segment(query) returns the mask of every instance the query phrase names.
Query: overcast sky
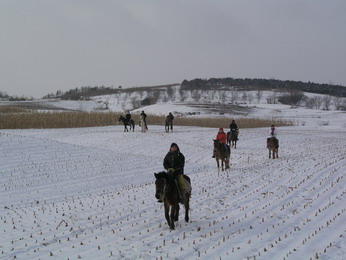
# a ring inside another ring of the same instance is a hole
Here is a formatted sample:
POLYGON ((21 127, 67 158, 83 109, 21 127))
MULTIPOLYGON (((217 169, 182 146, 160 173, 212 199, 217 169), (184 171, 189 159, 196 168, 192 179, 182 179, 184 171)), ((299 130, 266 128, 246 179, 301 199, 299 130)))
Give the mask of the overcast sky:
POLYGON ((101 85, 118 87, 141 86, 180 83, 185 79, 220 77, 249 78, 272 78, 284 80, 297 80, 346 85, 346 0, 340 0, 192 0, 93 0, 0 0, 0 90, 11 95, 23 95, 39 98, 46 94, 61 90, 65 91, 76 87, 101 85))

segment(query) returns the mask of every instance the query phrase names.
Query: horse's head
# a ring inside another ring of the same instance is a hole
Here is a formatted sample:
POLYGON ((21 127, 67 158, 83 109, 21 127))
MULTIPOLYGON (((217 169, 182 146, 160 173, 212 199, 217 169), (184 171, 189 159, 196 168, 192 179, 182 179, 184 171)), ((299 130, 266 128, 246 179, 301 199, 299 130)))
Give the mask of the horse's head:
POLYGON ((214 148, 216 148, 220 146, 221 142, 219 140, 213 139, 214 144, 214 148))
POLYGON ((162 197, 166 183, 166 179, 163 174, 166 174, 163 172, 159 172, 161 173, 154 173, 155 178, 156 178, 155 183, 156 189, 155 196, 158 200, 159 199, 162 197))
POLYGON ((125 118, 121 115, 119 118, 119 121, 123 121, 124 119, 125 118))

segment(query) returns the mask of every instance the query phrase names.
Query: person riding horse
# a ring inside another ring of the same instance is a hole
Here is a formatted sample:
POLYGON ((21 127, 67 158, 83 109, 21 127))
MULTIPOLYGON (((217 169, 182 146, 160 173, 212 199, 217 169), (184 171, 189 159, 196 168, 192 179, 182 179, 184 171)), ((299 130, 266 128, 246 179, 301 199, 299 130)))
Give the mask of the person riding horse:
POLYGON ((269 132, 270 137, 268 138, 271 138, 276 142, 277 146, 278 148, 279 146, 279 141, 277 137, 276 138, 277 132, 277 131, 274 125, 271 125, 271 128, 269 132))
POLYGON ((172 113, 170 111, 169 113, 166 117, 165 122, 165 131, 168 132, 169 132, 169 130, 173 131, 173 123, 174 117, 172 113))
POLYGON ((184 173, 185 159, 184 155, 181 153, 179 148, 177 144, 176 143, 172 143, 169 151, 166 155, 163 162, 164 169, 166 169, 168 174, 170 174, 174 176, 177 180, 180 193, 181 200, 184 204, 186 189, 185 191, 184 176, 183 178, 184 173))
MULTIPOLYGON (((235 134, 235 133, 237 134, 239 129, 238 128, 237 123, 236 125, 235 120, 232 120, 230 126, 230 130, 231 134, 235 134)), ((238 138, 237 136, 237 140, 239 140, 238 138)))
POLYGON ((129 123, 131 119, 131 115, 129 111, 127 111, 125 117, 125 118, 127 122, 128 123, 129 123))
MULTIPOLYGON (((219 130, 217 134, 215 139, 219 141, 226 147, 227 143, 227 137, 226 133, 225 133, 223 128, 219 128, 219 130)), ((213 148, 213 154, 212 158, 215 158, 215 151, 213 148)))
POLYGON ((147 116, 145 112, 143 110, 140 115, 140 118, 143 119, 145 129, 148 130, 146 119, 147 116))

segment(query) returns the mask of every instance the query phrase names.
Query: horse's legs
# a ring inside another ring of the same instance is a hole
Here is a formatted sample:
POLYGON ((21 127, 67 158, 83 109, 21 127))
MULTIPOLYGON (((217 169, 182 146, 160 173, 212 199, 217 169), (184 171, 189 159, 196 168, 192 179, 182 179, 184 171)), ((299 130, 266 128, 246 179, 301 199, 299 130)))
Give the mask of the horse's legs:
POLYGON ((229 163, 229 158, 226 158, 225 161, 225 168, 228 169, 230 168, 229 163))
POLYGON ((272 149, 268 148, 269 152, 269 160, 271 157, 271 150, 272 149))
POLYGON ((278 148, 276 148, 276 158, 278 158, 278 148))
POLYGON ((276 149, 273 149, 273 159, 278 158, 278 148, 274 148, 276 149))
POLYGON ((219 164, 219 160, 216 158, 217 166, 219 170, 220 165, 219 164))
POLYGON ((180 207, 178 203, 175 214, 174 221, 178 221, 179 219, 179 215, 180 207))
POLYGON ((169 207, 165 202, 164 207, 165 217, 167 221, 167 223, 171 228, 171 223, 169 213, 169 207))
POLYGON ((170 229, 173 230, 175 229, 175 226, 174 221, 176 216, 175 215, 177 211, 177 205, 179 206, 178 204, 176 205, 172 205, 171 207, 170 218, 170 229))
POLYGON ((186 197, 184 207, 185 205, 185 221, 188 222, 189 222, 189 203, 190 195, 187 195, 186 197))

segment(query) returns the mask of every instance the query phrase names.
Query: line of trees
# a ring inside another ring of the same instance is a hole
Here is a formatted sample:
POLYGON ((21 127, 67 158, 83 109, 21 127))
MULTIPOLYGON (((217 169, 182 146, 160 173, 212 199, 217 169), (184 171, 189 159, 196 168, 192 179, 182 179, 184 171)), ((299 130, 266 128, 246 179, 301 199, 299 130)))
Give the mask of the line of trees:
POLYGON ((0 91, 0 100, 11 101, 22 101, 33 100, 33 98, 32 97, 18 96, 17 95, 13 96, 9 96, 6 92, 0 91))
POLYGON ((292 90, 308 92, 335 96, 342 97, 346 97, 346 87, 344 86, 332 84, 322 84, 311 82, 305 82, 288 80, 266 79, 232 78, 218 78, 202 79, 184 80, 181 84, 183 90, 204 89, 211 89, 229 87, 235 87, 240 90, 244 89, 249 90, 273 90, 277 89, 284 90, 292 90))

